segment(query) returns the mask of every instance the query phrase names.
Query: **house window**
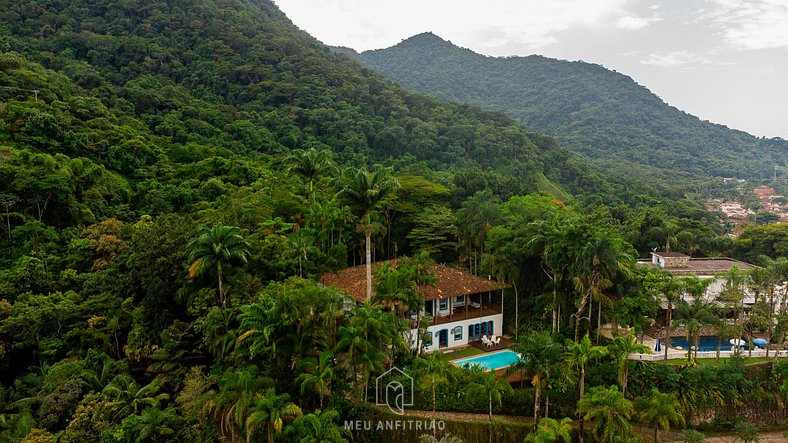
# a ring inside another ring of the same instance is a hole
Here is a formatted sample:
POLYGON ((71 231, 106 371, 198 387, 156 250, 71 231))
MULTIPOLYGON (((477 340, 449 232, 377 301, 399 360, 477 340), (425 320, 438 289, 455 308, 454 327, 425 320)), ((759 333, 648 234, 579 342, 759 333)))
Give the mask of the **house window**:
POLYGON ((489 320, 487 328, 488 332, 490 335, 494 334, 494 322, 489 320))
POLYGON ((463 328, 460 326, 458 326, 453 329, 454 340, 457 341, 462 340, 463 337, 462 336, 463 328))
POLYGON ((444 311, 448 310, 448 300, 446 299, 441 299, 443 300, 439 300, 439 309, 440 311, 444 311))

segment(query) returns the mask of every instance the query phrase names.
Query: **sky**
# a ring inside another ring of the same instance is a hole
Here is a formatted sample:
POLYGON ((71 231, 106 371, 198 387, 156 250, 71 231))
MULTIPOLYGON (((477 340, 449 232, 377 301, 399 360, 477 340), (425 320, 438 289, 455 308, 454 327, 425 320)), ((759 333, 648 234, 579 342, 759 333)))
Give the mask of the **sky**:
POLYGON ((429 31, 459 46, 490 56, 524 56, 535 54, 571 61, 580 60, 601 65, 629 76, 671 105, 698 117, 758 136, 788 138, 788 0, 676 0, 663 2, 636 0, 273 0, 296 25, 327 45, 349 47, 359 51, 390 47, 411 36, 429 31))

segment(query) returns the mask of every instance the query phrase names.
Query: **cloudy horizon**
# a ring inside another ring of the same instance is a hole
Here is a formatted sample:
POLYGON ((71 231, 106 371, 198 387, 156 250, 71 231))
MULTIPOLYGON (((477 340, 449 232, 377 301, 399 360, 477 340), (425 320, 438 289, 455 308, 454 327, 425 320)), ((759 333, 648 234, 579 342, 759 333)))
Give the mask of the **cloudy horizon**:
POLYGON ((596 63, 629 76, 671 105, 705 120, 748 132, 759 137, 788 137, 788 84, 785 80, 788 63, 788 3, 781 0, 697 0, 662 2, 635 0, 556 0, 549 2, 534 0, 497 0, 480 7, 474 1, 410 0, 369 2, 362 0, 274 0, 284 13, 299 27, 328 45, 349 47, 361 51, 390 47, 416 34, 431 32, 459 46, 490 56, 524 56, 536 54, 559 59, 596 63))

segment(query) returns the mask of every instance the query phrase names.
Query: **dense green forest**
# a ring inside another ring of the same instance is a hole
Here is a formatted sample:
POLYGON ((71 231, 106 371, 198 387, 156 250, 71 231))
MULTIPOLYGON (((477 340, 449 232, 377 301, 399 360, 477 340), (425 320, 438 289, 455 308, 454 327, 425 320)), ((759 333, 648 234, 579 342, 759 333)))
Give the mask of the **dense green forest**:
MULTIPOLYGON (((768 423, 777 423, 788 367, 782 362, 755 370, 737 358, 722 367, 631 364, 628 381, 617 376, 632 341, 599 339, 591 315, 642 331, 655 309, 654 293, 665 289, 670 276, 634 267, 634 259, 664 245, 697 256, 732 255, 765 265, 772 279, 783 278, 788 239, 786 224, 752 227, 736 240, 725 236, 725 223, 703 209, 701 196, 676 191, 659 195, 659 188, 589 167, 549 137, 524 129, 505 115, 407 92, 300 31, 268 0, 0 2, 0 269, 0 442, 392 441, 389 433, 347 433, 343 420, 379 418, 382 411, 369 405, 369 381, 396 364, 418 379, 418 409, 574 418, 584 382, 590 394, 581 409, 612 398, 629 410, 623 428, 607 431, 592 420, 588 436, 629 435, 629 422, 651 426, 633 413, 647 410, 652 387, 677 398, 681 414, 716 416, 701 426, 725 430, 742 424, 725 419, 731 408, 747 403, 770 413, 768 423), (547 366, 516 368, 545 382, 508 389, 488 373, 451 366, 439 354, 419 355, 400 339, 409 327, 402 314, 421 302, 419 289, 431 281, 424 265, 435 260, 505 281, 516 289, 506 291, 507 332, 515 332, 514 309, 519 308, 523 354, 550 344, 547 366), (378 271, 375 303, 358 305, 336 290, 317 284, 320 274, 364 262, 368 250, 372 260, 409 256, 398 268, 378 271), (607 350, 581 378, 571 354, 586 333, 607 350), (546 398, 550 408, 543 414, 533 408, 546 398), (484 399, 494 391, 501 400, 492 405, 484 399), (768 376, 750 381, 752 370, 768 376), (589 321, 570 323, 585 313, 589 321)), ((450 430, 473 442, 499 424, 483 422, 450 430)), ((502 442, 523 429, 503 427, 498 433, 502 442)), ((771 337, 783 341, 780 328, 771 337)))
POLYGON ((788 141, 780 139, 759 139, 746 133, 701 120, 666 104, 657 96, 625 75, 594 64, 552 59, 536 55, 525 57, 487 57, 456 46, 429 32, 406 39, 394 47, 357 54, 346 48, 341 50, 370 68, 376 70, 409 89, 429 94, 449 101, 475 104, 484 108, 503 111, 527 127, 556 137, 563 147, 603 161, 605 166, 631 176, 649 176, 653 180, 672 183, 694 176, 718 176, 757 179, 772 178, 775 166, 788 166, 788 141))

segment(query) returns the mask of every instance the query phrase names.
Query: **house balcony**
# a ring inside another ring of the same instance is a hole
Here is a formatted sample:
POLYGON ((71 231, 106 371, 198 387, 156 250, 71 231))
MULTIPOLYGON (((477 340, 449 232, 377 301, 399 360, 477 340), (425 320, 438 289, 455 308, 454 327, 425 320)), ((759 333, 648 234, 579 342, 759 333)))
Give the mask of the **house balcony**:
MULTIPOLYGON (((466 320, 501 314, 503 311, 501 303, 492 303, 494 304, 476 307, 468 306, 455 307, 450 311, 441 311, 439 315, 431 319, 429 325, 440 325, 454 322, 462 320, 466 320)), ((411 328, 417 328, 416 317, 414 313, 411 317, 411 328)))

